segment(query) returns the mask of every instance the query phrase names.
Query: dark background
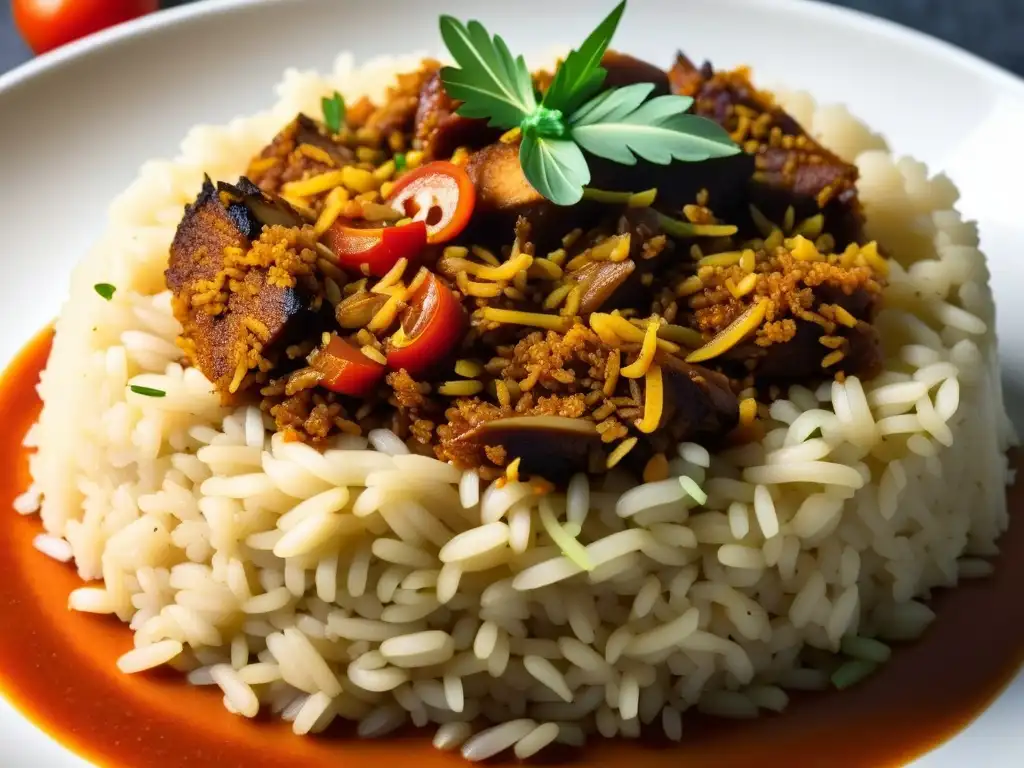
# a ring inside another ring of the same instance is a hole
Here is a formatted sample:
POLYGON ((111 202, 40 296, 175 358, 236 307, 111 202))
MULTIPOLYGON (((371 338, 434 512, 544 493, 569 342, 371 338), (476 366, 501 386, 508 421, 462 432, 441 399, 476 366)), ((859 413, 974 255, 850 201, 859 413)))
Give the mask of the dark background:
MULTIPOLYGON (((850 7, 884 17, 923 31, 961 46, 1024 77, 1024 0, 826 0, 835 4, 850 7)), ((31 55, 19 38, 11 20, 9 0, 0 0, 0 72, 5 71, 25 61, 31 55)), ((165 0, 164 6, 180 5, 192 0, 165 0)))

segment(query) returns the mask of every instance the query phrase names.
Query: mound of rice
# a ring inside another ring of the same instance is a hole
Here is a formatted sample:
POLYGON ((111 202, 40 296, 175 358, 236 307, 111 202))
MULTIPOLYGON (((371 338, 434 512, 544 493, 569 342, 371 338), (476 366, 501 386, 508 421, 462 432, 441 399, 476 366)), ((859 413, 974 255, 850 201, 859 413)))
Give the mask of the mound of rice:
POLYGON ((112 206, 106 234, 77 268, 40 389, 46 408, 31 434, 33 488, 18 500, 18 512, 42 515, 41 551, 75 563, 83 580, 103 580, 70 594, 71 609, 118 616, 134 633, 135 649, 118 661, 126 674, 171 663, 193 684, 220 686, 227 709, 247 718, 266 708, 292 722, 296 734, 322 732, 336 717, 357 721, 362 736, 381 736, 408 722, 440 725, 434 743, 478 760, 508 749, 525 758, 554 741, 579 744, 591 735, 635 737, 650 722, 677 740, 686 710, 745 717, 787 706, 787 689, 822 689, 845 658, 876 659, 883 647, 864 638, 910 639, 923 631, 934 615, 922 601, 932 588, 987 574, 1007 517, 1004 489, 1009 477, 1004 451, 1015 439, 1002 405, 988 274, 974 225, 960 219, 953 183, 911 159, 894 160, 878 138, 840 107, 817 107, 806 94, 782 94, 786 107, 824 143, 858 166, 869 231, 895 258, 879 324, 886 347, 885 373, 874 380, 826 384, 815 391, 796 386, 772 405, 766 439, 716 456, 696 444, 680 445, 670 479, 635 487, 613 474, 597 488, 578 476, 563 497, 538 497, 526 483, 482 489, 477 476, 410 453, 392 433, 338 437, 326 453, 275 438, 257 408, 224 409, 200 372, 179 366, 175 322, 163 278, 170 238, 205 174, 228 180, 300 109, 316 115, 322 94, 379 95, 395 71, 414 68, 419 59, 375 61, 360 70, 343 56, 331 76, 288 71, 273 110, 223 126, 193 129, 175 161, 151 162, 112 206), (577 525, 595 570, 585 574, 549 539, 541 520, 550 515, 577 525), (118 286, 109 303, 93 293, 98 281, 118 286), (133 394, 130 384, 165 390, 163 399, 133 394), (474 735, 469 722, 498 724, 474 735))

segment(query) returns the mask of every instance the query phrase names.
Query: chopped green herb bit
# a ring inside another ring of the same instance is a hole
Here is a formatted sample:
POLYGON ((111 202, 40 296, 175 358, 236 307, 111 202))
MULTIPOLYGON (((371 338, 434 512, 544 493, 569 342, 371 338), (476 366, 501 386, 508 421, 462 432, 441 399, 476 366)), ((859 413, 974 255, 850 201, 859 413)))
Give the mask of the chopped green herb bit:
POLYGON ((332 97, 324 97, 322 100, 322 109, 324 117, 324 122, 331 131, 336 134, 340 132, 344 121, 345 113, 345 103, 343 98, 339 92, 335 91, 332 97))
POLYGON ((837 689, 843 690, 859 683, 875 672, 878 667, 877 663, 860 659, 844 662, 831 676, 831 681, 837 689))
POLYGON ((707 501, 707 495, 705 491, 701 489, 697 482, 688 476, 684 475, 679 477, 679 482, 684 492, 697 502, 698 505, 704 505, 707 501))
POLYGON ((135 393, 143 396, 159 398, 166 396, 166 392, 158 389, 136 385, 130 385, 130 390, 135 393))
POLYGON ((107 301, 111 300, 116 290, 114 285, 107 283, 98 283, 94 285, 94 291, 107 301))
POLYGON ((666 233, 674 237, 681 238, 706 237, 728 237, 737 233, 738 229, 735 225, 707 224, 697 224, 672 218, 656 212, 659 227, 666 233))
POLYGON ((583 571, 590 571, 594 568, 586 549, 556 518, 550 507, 550 503, 546 503, 546 499, 542 499, 539 509, 539 517, 542 525, 554 544, 559 547, 565 556, 583 571))
POLYGON ((406 169, 407 165, 407 159, 405 153, 398 153, 393 156, 393 160, 396 172, 400 172, 406 169))
POLYGON ((840 648, 843 653, 853 658, 876 663, 883 663, 891 657, 891 648, 884 643, 872 638, 856 636, 848 636, 843 638, 840 648))

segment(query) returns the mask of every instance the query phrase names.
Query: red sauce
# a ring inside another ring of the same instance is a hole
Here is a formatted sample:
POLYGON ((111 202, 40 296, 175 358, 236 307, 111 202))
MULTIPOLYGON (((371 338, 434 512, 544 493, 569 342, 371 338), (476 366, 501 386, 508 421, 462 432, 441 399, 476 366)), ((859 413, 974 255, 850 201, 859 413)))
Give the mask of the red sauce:
MULTIPOLYGON (((0 385, 0 465, 7 468, 0 481, 0 616, 0 683, 6 696, 29 718, 68 748, 103 766, 207 767, 237 765, 367 768, 378 765, 458 766, 462 758, 434 751, 427 736, 412 734, 382 741, 360 741, 343 729, 328 737, 294 737, 286 724, 246 720, 227 713, 216 690, 188 688, 173 671, 127 677, 116 670, 115 659, 131 647, 130 631, 116 620, 67 611, 66 595, 80 584, 72 567, 51 561, 32 548, 32 539, 39 531, 39 520, 10 512, 12 500, 28 483, 27 462, 20 441, 41 408, 34 387, 48 354, 51 332, 41 333, 9 368, 0 385)), ((938 618, 921 642, 897 650, 880 674, 847 692, 797 697, 785 714, 742 723, 690 722, 685 743, 668 748, 617 741, 586 750, 576 764, 646 768, 827 765, 831 768, 898 765, 915 758, 958 732, 987 706, 1019 668, 1024 647, 1024 611, 1018 593, 1024 581, 1024 525, 1016 523, 1004 538, 994 578, 970 583, 935 599, 938 618)), ((1014 510, 1024 505, 1024 487, 1020 483, 1010 494, 1014 510)))

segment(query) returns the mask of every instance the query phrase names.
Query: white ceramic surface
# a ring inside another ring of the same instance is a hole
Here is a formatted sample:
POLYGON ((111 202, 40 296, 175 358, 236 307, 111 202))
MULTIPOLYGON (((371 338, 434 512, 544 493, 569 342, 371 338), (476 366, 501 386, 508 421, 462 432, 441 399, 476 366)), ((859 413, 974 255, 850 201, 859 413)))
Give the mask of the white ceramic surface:
MULTIPOLYGON (((4 363, 59 311, 71 267, 100 230, 107 202, 129 183, 145 158, 173 155, 188 126, 200 122, 220 123, 273 102, 273 85, 287 66, 328 68, 337 52, 348 48, 362 61, 373 55, 417 49, 440 50, 435 21, 440 10, 462 18, 477 17, 504 35, 513 50, 542 52, 559 43, 581 39, 610 2, 518 0, 514 15, 477 0, 413 3, 403 0, 343 3, 339 0, 211 0, 158 14, 80 42, 0 76, 0 175, 6 195, 0 210, 0 256, 6 269, 0 296, 7 320, 0 335, 0 362, 4 363)), ((722 65, 753 63, 759 82, 805 88, 826 101, 843 101, 887 136, 896 152, 909 153, 950 174, 962 190, 961 210, 978 220, 997 295, 1007 397, 1017 426, 1024 426, 1024 339, 1010 331, 1024 327, 1024 304, 1012 289, 1024 283, 1024 227, 1016 185, 1024 175, 1024 154, 1017 149, 1024 132, 1024 82, 953 47, 865 15, 799 0, 631 0, 614 46, 666 65, 677 46, 722 65)), ((1024 673, 986 713, 961 734, 914 764, 916 768, 999 768, 1024 765, 1024 673)), ((9 768, 86 766, 0 701, 0 763, 9 768)))

